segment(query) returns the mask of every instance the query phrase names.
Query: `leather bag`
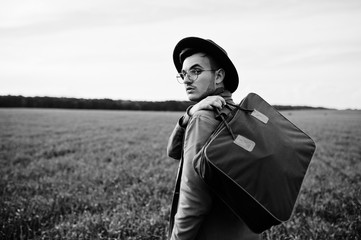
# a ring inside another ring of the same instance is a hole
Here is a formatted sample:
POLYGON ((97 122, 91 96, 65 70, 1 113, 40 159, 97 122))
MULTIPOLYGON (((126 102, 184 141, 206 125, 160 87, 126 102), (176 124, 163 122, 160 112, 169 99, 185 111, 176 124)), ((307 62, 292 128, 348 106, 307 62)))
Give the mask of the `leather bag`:
POLYGON ((260 233, 276 225, 288 220, 291 216, 304 178, 316 147, 312 139, 288 120, 257 94, 251 93, 238 105, 233 105, 234 109, 227 116, 219 115, 223 120, 207 141, 198 156, 194 158, 193 163, 195 170, 204 181, 235 214, 244 221, 253 232, 260 233))

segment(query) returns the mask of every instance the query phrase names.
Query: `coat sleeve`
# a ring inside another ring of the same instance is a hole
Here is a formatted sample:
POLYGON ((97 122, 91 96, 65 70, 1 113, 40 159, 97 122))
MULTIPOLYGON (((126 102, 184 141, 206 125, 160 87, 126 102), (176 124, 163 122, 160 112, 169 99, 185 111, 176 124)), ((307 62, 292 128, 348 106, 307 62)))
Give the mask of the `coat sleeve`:
POLYGON ((184 140, 183 170, 181 176, 180 196, 171 239, 195 239, 205 217, 209 212, 212 206, 212 196, 209 188, 208 187, 197 174, 194 169, 192 162, 194 158, 201 149, 215 128, 219 123, 210 115, 203 115, 201 112, 193 116, 188 125, 184 140))
POLYGON ((185 127, 181 125, 183 117, 178 121, 178 122, 173 130, 173 131, 169 138, 167 148, 167 155, 172 158, 176 160, 180 160, 182 151, 184 134, 185 134, 185 127))
POLYGON ((182 152, 184 136, 186 128, 190 119, 189 110, 194 106, 192 105, 187 108, 186 112, 178 121, 172 133, 169 138, 167 148, 167 155, 172 158, 176 160, 180 160, 182 152))

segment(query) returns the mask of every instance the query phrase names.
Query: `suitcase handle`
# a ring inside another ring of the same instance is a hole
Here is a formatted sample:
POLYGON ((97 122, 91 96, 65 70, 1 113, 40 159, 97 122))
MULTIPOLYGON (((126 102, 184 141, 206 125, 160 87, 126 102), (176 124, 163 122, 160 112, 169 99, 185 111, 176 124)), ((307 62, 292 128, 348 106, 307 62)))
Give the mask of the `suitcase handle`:
MULTIPOLYGON (((236 137, 228 123, 225 118, 221 113, 219 109, 214 107, 214 109, 217 114, 217 115, 221 117, 222 121, 225 125, 231 135, 234 141, 236 138, 236 137)), ((251 113, 255 110, 251 109, 247 109, 243 108, 239 105, 236 105, 231 103, 227 103, 227 104, 247 113, 251 113)))
MULTIPOLYGON (((231 135, 234 141, 236 138, 236 137, 228 123, 224 117, 221 113, 219 109, 214 107, 214 109, 217 114, 217 115, 221 117, 222 121, 225 125, 231 135)), ((245 112, 250 114, 254 112, 255 109, 247 109, 235 104, 227 102, 226 105, 226 106, 228 105, 245 112)))
POLYGON ((239 105, 234 104, 230 103, 228 103, 226 104, 234 107, 238 109, 248 113, 251 113, 255 110, 253 109, 248 109, 244 108, 239 105))
POLYGON ((214 107, 215 112, 216 110, 217 115, 221 117, 222 121, 223 122, 230 133, 233 139, 234 140, 235 140, 235 136, 232 130, 228 124, 228 123, 225 119, 223 115, 223 113, 222 115, 219 109, 214 107))

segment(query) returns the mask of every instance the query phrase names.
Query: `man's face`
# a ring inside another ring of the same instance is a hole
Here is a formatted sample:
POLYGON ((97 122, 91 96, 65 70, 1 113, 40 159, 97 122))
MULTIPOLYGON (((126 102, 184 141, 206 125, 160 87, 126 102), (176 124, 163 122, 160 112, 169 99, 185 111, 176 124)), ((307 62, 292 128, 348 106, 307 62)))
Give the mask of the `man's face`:
POLYGON ((196 70, 200 70, 201 72, 195 80, 189 80, 188 75, 184 77, 184 83, 187 95, 189 100, 197 102, 208 96, 213 94, 216 88, 215 79, 215 71, 208 71, 212 69, 211 63, 208 57, 203 53, 197 53, 190 56, 185 59, 182 66, 182 70, 187 72, 194 69, 196 70), (207 71, 201 71, 206 69, 207 71))

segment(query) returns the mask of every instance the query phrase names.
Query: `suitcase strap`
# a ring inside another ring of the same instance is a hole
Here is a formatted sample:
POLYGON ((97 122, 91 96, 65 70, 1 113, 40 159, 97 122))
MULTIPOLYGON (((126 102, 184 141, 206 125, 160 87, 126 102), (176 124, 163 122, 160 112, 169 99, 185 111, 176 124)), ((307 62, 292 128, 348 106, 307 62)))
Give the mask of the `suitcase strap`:
MULTIPOLYGON (((218 108, 214 108, 217 114, 222 120, 222 121, 225 125, 227 129, 231 135, 234 141, 236 138, 236 137, 232 130, 227 121, 223 115, 218 108)), ((237 109, 243 111, 247 113, 251 113, 255 110, 251 109, 246 109, 242 107, 239 105, 234 104, 230 103, 226 103, 228 104, 225 106, 230 108, 229 106, 235 107, 237 109)))

